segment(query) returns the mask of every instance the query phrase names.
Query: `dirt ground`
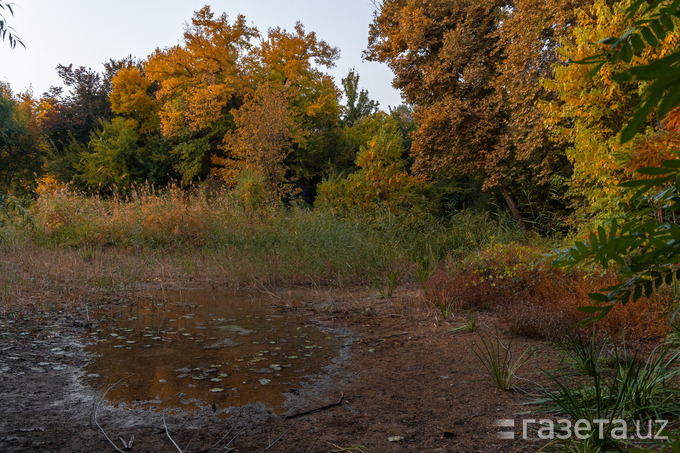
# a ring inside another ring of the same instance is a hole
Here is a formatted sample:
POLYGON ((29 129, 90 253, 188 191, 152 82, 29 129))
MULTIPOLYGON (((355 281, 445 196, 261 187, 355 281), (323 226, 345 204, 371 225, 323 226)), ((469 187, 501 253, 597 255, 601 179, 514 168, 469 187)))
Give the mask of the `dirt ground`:
MULTIPOLYGON (((202 451, 275 452, 321 452, 344 451, 384 452, 491 452, 538 451, 546 441, 500 440, 495 420, 512 418, 528 410, 523 404, 531 398, 522 391, 497 391, 470 347, 479 340, 478 334, 451 330, 464 322, 460 313, 443 322, 438 311, 426 305, 416 287, 405 287, 389 300, 375 298, 375 291, 363 288, 341 291, 303 289, 272 291, 272 302, 284 310, 291 310, 325 325, 351 332, 331 366, 289 397, 287 414, 277 415, 261 404, 252 404, 241 410, 231 409, 232 417, 225 418, 221 411, 206 410, 201 413, 168 415, 120 405, 111 405, 97 392, 82 384, 83 368, 88 360, 80 340, 87 327, 85 313, 46 313, 18 319, 9 317, 0 320, 0 452, 96 452, 121 451, 144 452, 202 451), (321 409, 302 416, 295 416, 313 409, 321 409), (124 445, 134 436, 130 450, 124 445), (117 445, 115 449, 105 436, 117 445)), ((520 372, 519 387, 531 391, 533 381, 540 378, 539 368, 549 363, 553 352, 544 344, 542 352, 520 372)), ((481 314, 476 318, 480 333, 495 325, 495 318, 481 314)), ((517 338, 512 345, 519 350, 537 344, 517 338)))

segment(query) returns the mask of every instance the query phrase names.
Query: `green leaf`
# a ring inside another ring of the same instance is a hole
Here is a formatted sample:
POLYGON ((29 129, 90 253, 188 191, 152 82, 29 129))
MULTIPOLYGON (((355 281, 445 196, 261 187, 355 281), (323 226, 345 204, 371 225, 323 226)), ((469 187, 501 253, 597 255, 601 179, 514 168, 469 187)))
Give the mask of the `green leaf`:
POLYGON ((637 301, 641 296, 642 294, 642 286, 636 286, 633 292, 632 299, 633 297, 633 302, 637 301))
POLYGON ((605 63, 606 62, 601 62, 597 64, 586 74, 586 77, 592 78, 593 77, 599 72, 605 63))
POLYGON ((680 77, 678 77, 675 83, 671 84, 671 85, 668 91, 665 95, 658 109, 658 116, 663 117, 673 108, 680 104, 680 86, 677 81, 680 81, 680 77))
POLYGON ((665 168, 678 169, 680 169, 680 159, 671 159, 669 160, 664 160, 661 165, 665 168))
POLYGON ((674 31, 675 27, 675 23, 674 22, 670 16, 666 14, 662 14, 659 19, 660 21, 667 30, 671 32, 674 31))
POLYGON ((637 12, 642 5, 646 3, 646 1, 644 0, 637 0, 630 5, 627 10, 627 19, 631 19, 637 12))
MULTIPOLYGON (((582 259, 589 256, 590 252, 588 248, 584 243, 580 242, 576 242, 574 245, 575 249, 579 253, 582 258, 580 259, 582 259)), ((573 252, 572 255, 573 257, 573 252)))
POLYGON ((639 131, 648 115, 651 111, 660 101, 663 93, 655 92, 657 93, 651 93, 647 100, 642 105, 638 107, 634 116, 624 129, 622 130, 620 138, 621 143, 625 143, 631 140, 639 131))
MULTIPOLYGON (((609 301, 609 299, 606 294, 598 293, 589 293, 588 295, 590 299, 594 300, 594 301, 603 303, 609 301)), ((600 307, 583 307, 586 308, 602 308, 600 307)))
POLYGON ((623 61, 628 64, 632 61, 633 55, 633 51, 629 43, 625 42, 624 42, 621 47, 621 53, 623 61))
POLYGON ((667 168, 655 167, 644 167, 639 169, 638 168, 637 172, 642 174, 649 175, 665 175, 671 172, 667 168))
POLYGON ((604 44, 612 46, 612 47, 616 45, 620 42, 620 38, 614 37, 607 37, 597 42, 597 44, 604 44))
POLYGON ((635 33, 636 34, 631 34, 630 39, 630 43, 635 52, 639 54, 640 53, 644 50, 644 43, 642 39, 639 34, 635 33))
POLYGON ((630 82, 633 78, 633 77, 630 73, 624 72, 620 72, 622 73, 617 73, 612 76, 612 80, 620 84, 630 82))
POLYGON ((645 65, 634 67, 630 69, 630 73, 637 78, 643 80, 652 80, 671 77, 672 78, 676 76, 678 72, 672 67, 680 61, 680 52, 674 52, 658 60, 653 61, 645 65))
POLYGON ((640 30, 642 36, 649 45, 653 47, 657 47, 658 46, 658 42, 655 36, 650 29, 646 27, 642 27, 640 30))
POLYGON ((652 21, 650 25, 655 34, 660 41, 666 40, 665 39, 667 35, 667 34, 663 27, 662 26, 659 21, 652 21))

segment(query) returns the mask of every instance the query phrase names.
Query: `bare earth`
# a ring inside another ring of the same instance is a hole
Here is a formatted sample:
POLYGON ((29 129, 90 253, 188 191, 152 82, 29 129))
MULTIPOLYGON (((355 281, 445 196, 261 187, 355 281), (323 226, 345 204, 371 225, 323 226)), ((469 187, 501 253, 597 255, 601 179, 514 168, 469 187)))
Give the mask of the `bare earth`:
MULTIPOLYGON (((373 290, 362 288, 344 291, 300 289, 273 294, 272 303, 333 328, 344 329, 350 333, 333 364, 309 384, 295 390, 287 402, 288 413, 277 416, 261 404, 252 404, 239 411, 232 407, 227 418, 222 408, 191 414, 174 414, 163 417, 161 413, 107 404, 101 394, 81 384, 82 370, 88 359, 79 341, 87 326, 84 315, 55 313, 22 319, 0 319, 0 332, 0 451, 83 452, 116 451, 104 433, 123 451, 144 452, 202 451, 275 452, 325 452, 349 450, 371 452, 487 452, 538 451, 543 444, 535 441, 499 440, 494 422, 527 411, 528 396, 521 391, 496 391, 470 346, 480 338, 476 333, 450 332, 463 321, 460 314, 443 322, 438 312, 424 303, 417 288, 403 288, 392 300, 377 299, 373 290), (124 446, 134 436, 131 449, 124 446), (294 416, 317 408, 307 415, 294 416)), ((538 368, 552 355, 547 347, 520 374, 519 386, 531 391, 530 381, 541 378, 538 368)), ((495 325, 494 317, 479 315, 480 333, 495 325)), ((512 346, 522 350, 534 343, 516 338, 512 346)))

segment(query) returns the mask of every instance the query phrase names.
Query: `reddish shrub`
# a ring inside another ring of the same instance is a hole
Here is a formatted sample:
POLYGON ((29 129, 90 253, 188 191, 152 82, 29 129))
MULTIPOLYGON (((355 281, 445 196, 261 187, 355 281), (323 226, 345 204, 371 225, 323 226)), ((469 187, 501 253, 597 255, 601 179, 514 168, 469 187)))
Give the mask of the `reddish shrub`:
MULTIPOLYGON (((544 256, 542 251, 536 248, 514 244, 506 245, 494 245, 481 251, 478 255, 464 264, 450 265, 438 270, 425 284, 425 295, 433 304, 451 304, 454 308, 493 312, 500 316, 511 333, 528 337, 552 340, 562 340, 574 329, 573 325, 589 316, 578 307, 593 305, 587 294, 613 284, 617 277, 611 272, 587 272, 583 270, 564 270, 551 267, 551 258, 544 256)), ((665 315, 669 305, 669 298, 657 295, 652 298, 616 307, 602 320, 598 321, 595 326, 598 336, 605 336, 615 340, 622 337, 621 332, 625 331, 626 339, 643 339, 662 336, 669 331, 668 319, 665 315)))

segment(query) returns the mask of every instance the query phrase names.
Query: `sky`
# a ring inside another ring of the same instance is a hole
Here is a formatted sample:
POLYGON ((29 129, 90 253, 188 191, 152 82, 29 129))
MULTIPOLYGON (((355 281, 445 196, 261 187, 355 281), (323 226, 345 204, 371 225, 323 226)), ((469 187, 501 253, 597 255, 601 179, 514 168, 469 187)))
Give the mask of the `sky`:
POLYGON ((385 110, 401 103, 400 93, 391 86, 393 75, 385 64, 362 61, 362 52, 367 46, 368 28, 373 16, 374 7, 371 0, 347 0, 343 2, 324 0, 215 0, 211 2, 188 0, 119 0, 112 2, 97 0, 12 0, 14 16, 5 17, 27 48, 19 46, 12 50, 7 41, 0 43, 0 81, 9 83, 14 93, 22 93, 30 88, 37 98, 52 86, 63 86, 55 68, 59 64, 89 67, 101 73, 104 63, 111 59, 121 59, 129 55, 144 59, 157 48, 164 48, 180 43, 185 24, 189 22, 194 12, 208 3, 216 15, 227 13, 231 23, 239 13, 244 14, 249 25, 254 25, 262 32, 276 25, 291 31, 297 21, 302 22, 308 32, 315 31, 318 38, 340 49, 341 56, 335 67, 329 71, 339 87, 342 79, 353 66, 360 75, 360 88, 367 89, 371 98, 380 102, 380 107, 385 110))

